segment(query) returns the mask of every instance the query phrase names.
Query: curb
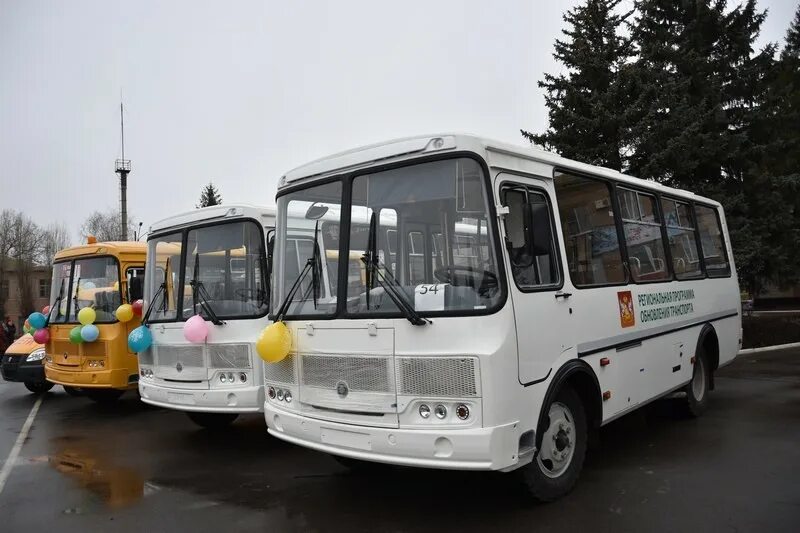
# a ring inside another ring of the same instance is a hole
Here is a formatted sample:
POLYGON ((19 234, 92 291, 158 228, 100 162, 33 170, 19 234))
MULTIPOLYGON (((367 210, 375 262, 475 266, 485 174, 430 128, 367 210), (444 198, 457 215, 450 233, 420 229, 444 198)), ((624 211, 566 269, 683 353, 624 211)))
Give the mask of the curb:
POLYGON ((767 352, 772 351, 777 351, 785 349, 800 348, 800 342, 791 343, 778 345, 768 346, 764 347, 752 348, 740 350, 737 354, 737 356, 741 355, 745 355, 753 353, 767 352))

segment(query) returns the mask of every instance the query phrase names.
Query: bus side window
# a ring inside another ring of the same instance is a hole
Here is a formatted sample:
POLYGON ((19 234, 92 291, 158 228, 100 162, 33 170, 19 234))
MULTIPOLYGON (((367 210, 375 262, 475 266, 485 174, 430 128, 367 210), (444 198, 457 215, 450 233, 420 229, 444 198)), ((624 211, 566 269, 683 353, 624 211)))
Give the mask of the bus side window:
POLYGON ((702 274, 697 248, 694 220, 691 208, 688 204, 663 197, 662 205, 675 276, 680 280, 696 277, 702 274))
POLYGON ((514 278, 520 289, 558 284, 559 278, 549 206, 545 196, 537 192, 516 188, 504 190, 504 205, 510 209, 504 220, 504 224, 507 238, 506 242, 514 278))
POLYGON ((559 172, 555 173, 555 185, 561 223, 571 279, 576 286, 591 286, 609 284, 620 284, 626 282, 609 185, 602 181, 559 172))
POLYGON ((144 276, 144 267, 133 267, 127 269, 126 274, 127 280, 128 302, 131 303, 143 298, 144 276))
POLYGON ((722 277, 730 275, 730 268, 727 259, 724 240, 719 219, 716 212, 713 208, 698 205, 695 205, 695 210, 701 245, 703 258, 707 273, 709 277, 722 277))
POLYGON ((643 193, 620 187, 617 190, 631 273, 634 281, 652 281, 669 279, 670 275, 666 262, 665 247, 661 230, 661 224, 656 208, 656 201, 653 195, 643 193))

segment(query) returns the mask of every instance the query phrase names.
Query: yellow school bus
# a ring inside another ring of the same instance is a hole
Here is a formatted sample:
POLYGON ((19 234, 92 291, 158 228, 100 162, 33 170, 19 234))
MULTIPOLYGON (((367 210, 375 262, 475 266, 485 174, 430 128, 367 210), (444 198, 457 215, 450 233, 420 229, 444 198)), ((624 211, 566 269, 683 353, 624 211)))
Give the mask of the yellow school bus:
POLYGON ((50 339, 46 346, 45 374, 48 381, 68 387, 78 387, 91 399, 98 402, 113 402, 127 390, 137 389, 139 373, 136 354, 130 352, 127 343, 128 333, 140 325, 141 317, 137 316, 125 323, 118 321, 115 312, 121 304, 134 302, 142 297, 146 251, 146 244, 137 242, 96 242, 90 237, 87 244, 68 248, 57 253, 54 260, 51 293, 51 311, 49 317, 50 339), (93 307, 96 317, 93 324, 100 330, 96 340, 89 342, 81 340, 74 330, 81 325, 78 320, 79 311, 87 307, 93 307))

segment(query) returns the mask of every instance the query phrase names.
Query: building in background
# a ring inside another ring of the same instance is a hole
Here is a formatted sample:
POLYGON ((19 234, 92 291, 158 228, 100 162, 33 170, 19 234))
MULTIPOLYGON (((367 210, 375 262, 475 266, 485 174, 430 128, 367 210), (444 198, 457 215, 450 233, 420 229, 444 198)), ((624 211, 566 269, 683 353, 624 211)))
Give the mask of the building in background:
POLYGON ((6 265, 0 284, 0 306, 3 312, 2 320, 8 315, 17 327, 17 335, 23 335, 23 325, 28 315, 35 310, 40 310, 49 304, 51 277, 52 270, 50 266, 43 266, 35 265, 30 267, 29 274, 21 276, 15 264, 6 265), (24 294, 21 279, 27 277, 27 285, 28 295, 24 294))

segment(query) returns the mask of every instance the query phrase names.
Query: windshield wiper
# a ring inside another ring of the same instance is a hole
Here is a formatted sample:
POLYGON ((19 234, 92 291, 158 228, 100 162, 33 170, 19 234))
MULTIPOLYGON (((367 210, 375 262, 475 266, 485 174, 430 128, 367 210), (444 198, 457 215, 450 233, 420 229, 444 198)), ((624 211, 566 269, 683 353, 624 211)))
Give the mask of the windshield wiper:
POLYGON ((380 261, 376 252, 376 228, 377 224, 376 213, 373 212, 370 219, 366 250, 362 256, 362 260, 366 266, 366 291, 367 309, 369 309, 370 292, 375 281, 380 285, 411 324, 418 326, 433 324, 431 320, 420 316, 397 280, 380 261))
POLYGON ((193 292, 193 301, 194 311, 196 315, 196 307, 199 300, 202 309, 210 319, 213 324, 218 325, 222 325, 225 323, 220 320, 214 311, 210 303, 211 299, 202 281, 198 280, 199 274, 199 257, 198 253, 195 253, 194 258, 195 261, 194 266, 193 278, 190 282, 193 292))
MULTIPOLYGON (((154 304, 158 296, 163 293, 162 300, 166 304, 166 281, 160 284, 159 288, 153 296, 152 300, 154 304)), ((147 325, 149 322, 149 318, 152 311, 155 307, 155 305, 150 305, 147 310, 141 321, 142 325, 147 325)), ((166 305, 164 305, 164 311, 166 311, 166 305)))
POLYGON ((78 277, 75 289, 75 292, 73 296, 73 301, 75 308, 75 309, 74 313, 77 318, 78 311, 80 310, 79 307, 79 302, 78 295, 79 287, 81 279, 82 278, 78 277))
POLYGON ((49 325, 53 311, 59 305, 63 298, 65 280, 66 279, 62 278, 60 286, 59 293, 57 297, 52 305, 50 305, 50 310, 47 314, 45 328, 49 325))
POLYGON ((282 321, 285 316, 288 312, 289 307, 308 272, 312 272, 312 283, 309 289, 313 294, 314 309, 317 310, 317 305, 319 282, 321 275, 321 260, 318 242, 318 219, 315 226, 312 255, 307 261, 302 270, 298 275, 292 286, 278 309, 275 316, 275 321, 282 321))

